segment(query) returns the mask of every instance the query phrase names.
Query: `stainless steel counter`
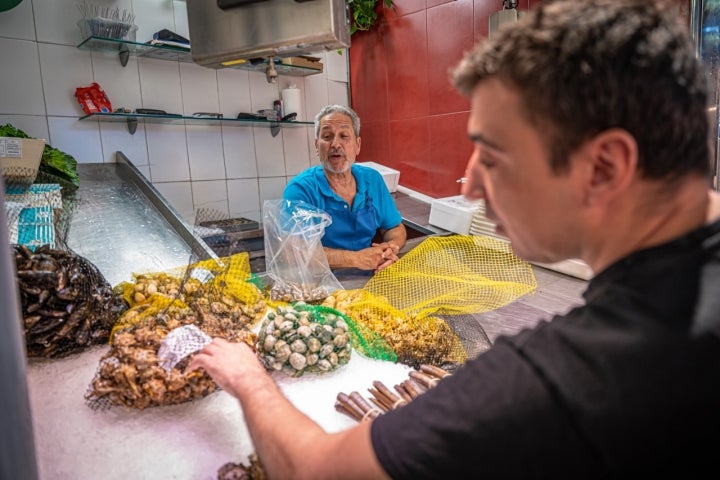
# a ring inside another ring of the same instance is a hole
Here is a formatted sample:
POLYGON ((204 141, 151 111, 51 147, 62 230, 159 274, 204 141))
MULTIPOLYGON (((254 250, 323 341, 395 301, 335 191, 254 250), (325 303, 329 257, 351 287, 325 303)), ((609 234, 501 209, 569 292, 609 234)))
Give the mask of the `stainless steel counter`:
POLYGON ((193 231, 192 227, 187 224, 121 152, 117 152, 115 164, 79 164, 80 188, 77 193, 68 232, 67 243, 69 247, 95 264, 112 285, 131 280, 133 272, 152 271, 163 271, 214 256, 213 252, 193 231))
MULTIPOLYGON (((218 468, 228 462, 245 462, 253 449, 238 403, 222 390, 200 400, 185 404, 139 411, 116 407, 106 411, 94 411, 85 404, 84 395, 95 373, 100 358, 109 347, 101 346, 83 353, 56 360, 30 360, 27 371, 28 386, 40 478, 44 480, 149 479, 216 479, 218 468)), ((214 254, 121 154, 117 164, 79 165, 81 187, 68 238, 69 246, 93 262, 113 285, 132 278, 132 272, 168 270, 214 254)), ((336 371, 323 376, 306 376, 295 379, 276 375, 277 384, 294 404, 328 431, 338 431, 356 423, 333 409, 337 392, 366 391, 375 379, 392 386, 407 378, 410 368, 404 365, 371 360, 354 353, 349 363, 336 371)), ((538 292, 496 311, 460 319, 453 326, 462 338, 477 340, 479 331, 486 332, 491 342, 500 334, 511 333, 532 324, 554 312, 565 310, 577 302, 585 282, 571 280, 568 287, 563 275, 535 268, 539 284, 538 292)), ((360 288, 370 277, 368 272, 339 271, 336 276, 346 288, 360 288)))
MULTIPOLYGON (((218 468, 228 462, 247 462, 247 456, 254 450, 237 401, 220 390, 203 399, 180 405, 150 408, 143 411, 115 407, 105 411, 94 411, 85 403, 84 396, 94 376, 101 357, 110 347, 101 346, 63 359, 42 360, 29 359, 27 377, 38 467, 41 480, 98 480, 216 479, 218 468)), ((132 164, 119 153, 117 164, 78 165, 81 185, 68 234, 68 246, 95 264, 112 285, 132 279, 132 272, 168 270, 214 254, 142 177, 132 164)), ((333 409, 338 392, 365 391, 377 379, 391 386, 407 379, 410 368, 403 365, 367 359, 354 352, 349 363, 336 371, 323 376, 308 375, 295 379, 277 374, 278 385, 295 405, 329 431, 337 431, 356 423, 333 409)))

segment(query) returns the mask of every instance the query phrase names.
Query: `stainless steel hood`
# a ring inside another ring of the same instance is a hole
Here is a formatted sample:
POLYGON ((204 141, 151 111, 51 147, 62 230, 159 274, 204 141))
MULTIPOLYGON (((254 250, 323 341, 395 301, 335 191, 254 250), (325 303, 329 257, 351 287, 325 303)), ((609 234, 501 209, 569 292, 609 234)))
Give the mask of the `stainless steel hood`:
POLYGON ((241 1, 233 2, 218 0, 187 0, 187 8, 192 60, 196 63, 211 68, 231 67, 248 60, 306 55, 326 49, 344 48, 350 45, 348 6, 347 0, 268 0, 249 3, 241 1), (238 5, 221 8, 217 4, 225 6, 229 3, 238 5))

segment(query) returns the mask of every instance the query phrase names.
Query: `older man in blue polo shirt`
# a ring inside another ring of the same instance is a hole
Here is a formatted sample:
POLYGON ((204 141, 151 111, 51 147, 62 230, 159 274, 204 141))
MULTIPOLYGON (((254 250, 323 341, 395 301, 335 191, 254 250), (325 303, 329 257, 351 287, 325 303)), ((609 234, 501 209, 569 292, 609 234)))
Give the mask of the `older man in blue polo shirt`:
POLYGON ((294 177, 285 188, 283 198, 287 200, 301 200, 325 211, 332 217, 332 224, 326 228, 322 243, 331 269, 347 267, 365 270, 379 271, 398 260, 398 253, 406 241, 406 231, 400 214, 379 172, 354 163, 361 145, 359 116, 351 109, 340 105, 327 105, 315 116, 315 146, 321 165, 311 167, 294 177), (383 242, 374 242, 377 233, 383 242))

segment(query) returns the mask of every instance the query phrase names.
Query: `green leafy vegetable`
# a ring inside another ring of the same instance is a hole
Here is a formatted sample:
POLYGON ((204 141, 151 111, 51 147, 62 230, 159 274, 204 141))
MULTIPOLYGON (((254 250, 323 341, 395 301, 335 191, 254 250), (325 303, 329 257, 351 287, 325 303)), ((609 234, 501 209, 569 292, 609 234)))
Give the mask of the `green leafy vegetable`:
MULTIPOLYGON (((77 162, 74 157, 53 147, 46 143, 43 152, 39 169, 39 176, 43 179, 43 174, 55 183, 59 183, 64 187, 73 190, 79 188, 79 177, 77 173, 77 162)), ((32 138, 23 131, 9 124, 0 125, 0 137, 28 138, 32 138)))

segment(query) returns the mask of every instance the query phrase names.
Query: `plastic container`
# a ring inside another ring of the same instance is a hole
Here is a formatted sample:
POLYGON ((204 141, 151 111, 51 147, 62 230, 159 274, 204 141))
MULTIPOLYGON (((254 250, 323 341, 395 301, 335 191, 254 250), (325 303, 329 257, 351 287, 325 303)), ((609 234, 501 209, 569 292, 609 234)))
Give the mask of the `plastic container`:
POLYGON ((92 36, 111 39, 135 41, 138 27, 134 24, 121 22, 116 20, 100 17, 87 17, 78 21, 77 24, 81 31, 82 39, 84 40, 92 36))
POLYGON ((381 174, 386 185, 389 191, 392 193, 397 191, 400 173, 399 171, 374 162, 357 162, 357 164, 372 168, 377 171, 381 174))
POLYGON ((473 218, 479 207, 479 201, 467 201, 462 195, 436 199, 432 200, 429 221, 430 224, 458 234, 468 234, 473 218))

